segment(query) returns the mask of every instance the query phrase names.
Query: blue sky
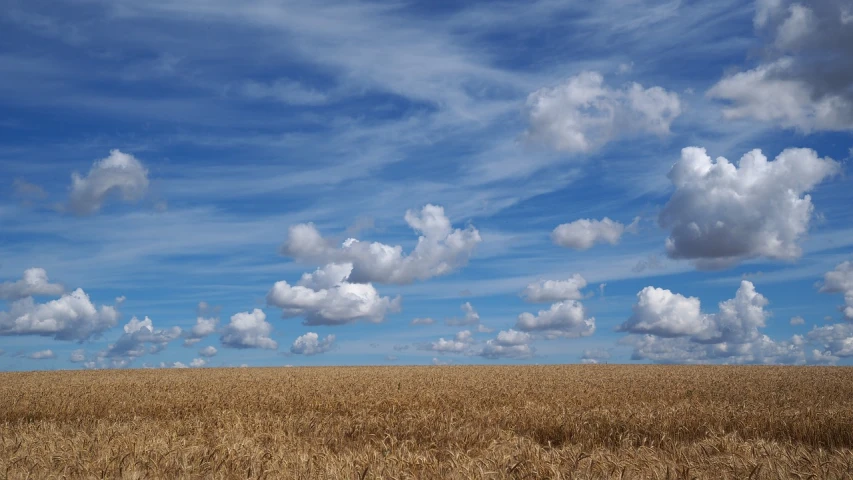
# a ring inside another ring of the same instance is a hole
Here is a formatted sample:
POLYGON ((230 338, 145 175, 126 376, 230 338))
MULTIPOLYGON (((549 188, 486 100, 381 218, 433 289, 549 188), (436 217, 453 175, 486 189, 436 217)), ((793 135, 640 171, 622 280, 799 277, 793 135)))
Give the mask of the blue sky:
POLYGON ((853 5, 841 0, 800 3, 788 0, 698 2, 637 0, 594 2, 315 2, 192 0, 8 1, 0 17, 0 212, 0 368, 10 370, 168 366, 635 362, 720 363, 849 363, 853 353, 853 263, 853 213, 847 169, 853 152, 853 5))

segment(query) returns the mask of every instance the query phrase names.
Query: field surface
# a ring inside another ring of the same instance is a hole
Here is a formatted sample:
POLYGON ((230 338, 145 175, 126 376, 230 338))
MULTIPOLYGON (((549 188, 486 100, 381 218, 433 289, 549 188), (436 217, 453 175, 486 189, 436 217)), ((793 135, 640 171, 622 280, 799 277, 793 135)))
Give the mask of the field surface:
POLYGON ((782 478, 853 478, 853 368, 815 367, 595 366, 294 368, 41 372, 0 374, 0 478, 563 478, 782 478))

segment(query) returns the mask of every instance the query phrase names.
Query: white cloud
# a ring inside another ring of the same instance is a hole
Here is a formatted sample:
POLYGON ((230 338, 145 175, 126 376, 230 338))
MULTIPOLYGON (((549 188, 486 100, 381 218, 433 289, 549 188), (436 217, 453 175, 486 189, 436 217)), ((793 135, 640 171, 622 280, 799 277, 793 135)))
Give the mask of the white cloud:
POLYGON ((824 275, 824 282, 820 289, 820 292, 829 293, 840 293, 844 295, 845 302, 845 306, 840 308, 845 318, 849 321, 853 321, 853 262, 845 261, 836 266, 834 270, 824 275))
POLYGON ((277 282, 267 294, 267 303, 283 309, 283 315, 287 317, 305 316, 304 325, 337 325, 349 323, 361 319, 376 323, 384 321, 386 314, 400 312, 401 300, 399 296, 395 298, 381 297, 371 283, 351 283, 345 280, 352 275, 352 263, 344 264, 329 264, 313 273, 304 274, 298 284, 293 287, 284 281, 277 282))
POLYGON ((453 340, 447 340, 441 337, 438 341, 428 344, 425 349, 441 353, 462 353, 470 346, 466 343, 453 340))
POLYGON ((115 359, 120 363, 123 359, 129 362, 148 353, 156 353, 164 349, 168 343, 180 337, 182 330, 178 327, 173 327, 166 329, 155 329, 152 320, 146 316, 143 320, 133 317, 123 328, 124 332, 115 343, 110 345, 106 350, 100 353, 98 357, 115 359))
POLYGON ((532 338, 530 334, 511 329, 504 331, 500 331, 496 338, 488 340, 478 355, 488 358, 527 358, 532 356, 534 351, 530 344, 532 338))
POLYGON ((795 316, 790 319, 790 325, 795 326, 801 325, 805 324, 805 320, 803 317, 799 316, 795 316))
POLYGON ((440 353, 463 353, 469 350, 471 345, 474 342, 472 333, 468 330, 464 330, 459 332, 455 335, 453 340, 447 340, 442 337, 437 341, 421 345, 419 349, 433 351, 440 353))
POLYGON ((756 0, 754 23, 756 27, 764 27, 772 17, 774 17, 778 15, 784 0, 756 0))
POLYGON ((455 341, 465 343, 471 343, 474 341, 472 333, 470 330, 464 330, 457 333, 454 338, 455 341))
POLYGON ((824 352, 817 349, 813 349, 812 352, 810 362, 816 364, 826 364, 833 365, 837 363, 840 359, 840 357, 832 355, 831 353, 824 352))
POLYGON ((564 247, 579 250, 586 250, 598 243, 608 243, 612 245, 617 245, 625 232, 635 233, 640 217, 636 217, 630 225, 625 225, 605 217, 601 220, 580 219, 573 222, 559 225, 552 232, 551 237, 554 244, 564 247))
POLYGON ((608 361, 611 357, 611 353, 607 350, 597 349, 589 349, 583 351, 581 358, 581 363, 588 364, 596 364, 608 361))
POLYGON ((778 27, 776 41, 776 46, 783 49, 794 47, 807 36, 813 32, 817 26, 817 20, 812 10, 809 8, 800 4, 792 4, 789 8, 789 17, 778 27))
POLYGON ((429 317, 420 317, 413 319, 410 323, 410 325, 431 325, 435 323, 434 319, 433 319, 429 317))
POLYGON ((720 303, 718 314, 703 314, 700 310, 700 300, 695 297, 686 297, 664 289, 647 287, 637 294, 638 300, 633 307, 633 314, 618 330, 638 334, 648 334, 661 337, 691 337, 692 341, 708 344, 735 343, 742 344, 759 339, 759 329, 764 327, 769 313, 763 309, 768 303, 767 299, 756 291, 752 282, 743 280, 734 298, 720 303))
POLYGON ((59 340, 72 340, 83 341, 100 334, 116 325, 120 313, 112 306, 102 306, 97 309, 83 289, 77 289, 70 293, 62 295, 59 299, 42 304, 36 304, 31 296, 12 302, 8 312, 0 311, 0 335, 32 335, 51 336, 59 340))
POLYGON ((69 359, 70 362, 75 363, 83 363, 86 359, 86 351, 82 349, 78 349, 71 352, 69 359))
POLYGON ((647 286, 637 294, 638 302, 632 307, 633 313, 627 322, 618 327, 620 331, 643 334, 649 334, 666 337, 672 337, 696 334, 707 328, 707 319, 700 311, 700 300, 695 297, 686 297, 668 290, 647 286))
POLYGON ((87 176, 83 177, 78 172, 73 173, 69 205, 70 209, 74 212, 81 215, 94 213, 100 210, 106 200, 113 194, 120 194, 121 199, 126 202, 135 202, 140 200, 145 194, 149 185, 148 172, 139 160, 116 149, 110 151, 110 156, 94 163, 87 176))
POLYGON ((543 88, 528 95, 527 104, 530 126, 527 133, 529 139, 546 143, 557 150, 569 152, 590 152, 617 138, 646 133, 663 136, 669 134, 671 122, 681 114, 681 105, 677 94, 667 91, 660 87, 644 88, 639 84, 633 83, 620 89, 613 89, 605 85, 601 73, 587 71, 568 79, 566 83, 552 88, 543 88))
POLYGON ((542 280, 528 285, 521 295, 527 302, 534 303, 547 303, 568 300, 579 300, 583 298, 583 294, 579 291, 587 286, 586 280, 579 274, 575 274, 566 280, 542 280))
POLYGON ((189 366, 195 368, 203 367, 209 362, 205 359, 199 358, 194 358, 191 362, 189 366))
POLYGON ((668 338, 651 335, 630 336, 624 343, 634 346, 633 360, 649 360, 661 363, 705 363, 720 362, 732 364, 802 364, 806 362, 802 337, 794 336, 790 341, 776 342, 764 334, 750 342, 737 344, 733 343, 704 344, 693 342, 688 337, 668 338))
POLYGON ((185 334, 184 346, 192 346, 199 342, 204 338, 215 332, 220 320, 218 315, 208 316, 209 311, 218 309, 211 309, 206 302, 200 302, 198 308, 198 313, 195 325, 185 334))
POLYGON ((250 348, 277 349, 278 346, 277 342, 271 339, 272 326, 267 322, 265 313, 261 310, 256 308, 251 312, 241 312, 236 314, 231 317, 230 322, 223 330, 220 340, 223 346, 234 348, 250 348))
POLYGON ((795 0, 759 0, 754 21, 758 33, 767 37, 762 63, 751 69, 726 76, 707 92, 710 97, 725 100, 729 105, 722 111, 727 118, 751 118, 806 132, 818 130, 836 131, 853 130, 853 68, 845 60, 853 54, 853 30, 847 26, 850 6, 848 0, 830 0, 806 3, 795 0))
POLYGON ((39 360, 44 359, 52 359, 57 358, 55 354, 52 350, 48 349, 46 350, 38 351, 31 353, 26 358, 39 360))
POLYGON ((710 327, 696 334, 695 340, 705 343, 744 343, 756 341, 760 336, 759 329, 764 327, 770 315, 764 308, 769 302, 765 297, 756 291, 754 285, 748 281, 742 281, 736 293, 735 298, 719 303, 719 312, 711 318, 710 327))
POLYGON ((466 264, 474 249, 482 241, 478 230, 470 225, 464 229, 453 229, 449 220, 445 215, 443 207, 427 204, 420 212, 406 211, 405 218, 407 224, 420 235, 414 250, 408 255, 403 255, 402 246, 392 246, 376 242, 368 243, 352 238, 346 240, 340 248, 336 248, 317 231, 313 224, 299 224, 290 227, 288 238, 281 248, 283 254, 304 262, 352 264, 351 270, 345 281, 356 283, 373 282, 391 284, 406 284, 450 273, 466 264))
POLYGON ((480 315, 469 302, 465 302, 460 307, 464 314, 462 318, 455 317, 445 319, 445 324, 452 326, 457 326, 476 325, 480 323, 480 315))
POLYGON ((217 349, 213 346, 207 346, 199 350, 199 355, 205 357, 209 358, 214 356, 218 353, 217 349))
POLYGON ((853 357, 853 325, 844 323, 846 324, 836 324, 820 327, 814 327, 807 335, 808 340, 822 346, 824 350, 824 354, 842 358, 853 357))
POLYGON ((29 268, 24 271, 22 279, 14 282, 3 282, 0 286, 0 300, 16 300, 27 297, 36 296, 57 296, 64 293, 64 287, 59 284, 54 284, 50 283, 46 270, 42 268, 29 268))
POLYGON ((527 344, 532 340, 530 334, 511 329, 504 331, 500 331, 495 340, 496 343, 507 346, 527 344))
POLYGON ((477 332, 482 333, 489 333, 493 332, 493 329, 482 324, 478 324, 477 327, 477 332))
POLYGON ((620 342, 634 347, 632 359, 671 363, 707 363, 717 361, 729 363, 805 363, 804 338, 796 335, 789 341, 777 342, 760 332, 771 314, 764 309, 769 301, 755 289, 750 281, 742 281, 734 298, 719 303, 719 313, 711 314, 701 313, 699 299, 680 295, 667 290, 647 286, 638 295, 638 302, 633 306, 634 314, 618 329, 635 334, 620 342))
POLYGON ((324 353, 331 349, 335 341, 335 335, 331 334, 320 340, 319 335, 313 332, 309 332, 296 338, 290 349, 291 353, 307 355, 314 355, 324 353))
POLYGON ((790 58, 783 58, 771 63, 762 65, 753 70, 737 73, 723 79, 707 92, 710 97, 724 99, 730 101, 732 105, 723 109, 724 116, 729 119, 753 118, 765 122, 772 122, 788 128, 794 128, 807 132, 815 130, 845 130, 853 128, 853 124, 844 119, 845 112, 851 108, 849 101, 838 95, 827 95, 814 99, 812 90, 807 83, 787 78, 786 72, 792 68, 793 62, 790 58))
POLYGON ((828 158, 821 158, 811 149, 786 149, 771 162, 757 149, 745 154, 735 166, 720 156, 714 162, 701 147, 689 147, 682 150, 682 155, 668 175, 675 187, 675 191, 659 216, 659 225, 671 231, 666 243, 667 254, 673 259, 691 259, 698 268, 708 269, 732 266, 746 259, 762 256, 775 259, 796 259, 802 254, 798 241, 806 235, 814 208, 807 193, 823 180, 839 171, 839 164, 828 158))
POLYGON ((518 316, 515 328, 525 332, 536 332, 544 334, 548 338, 565 337, 572 338, 592 335, 595 330, 595 317, 587 317, 586 310, 581 302, 569 300, 553 304, 549 310, 540 310, 537 315, 525 312, 518 316))

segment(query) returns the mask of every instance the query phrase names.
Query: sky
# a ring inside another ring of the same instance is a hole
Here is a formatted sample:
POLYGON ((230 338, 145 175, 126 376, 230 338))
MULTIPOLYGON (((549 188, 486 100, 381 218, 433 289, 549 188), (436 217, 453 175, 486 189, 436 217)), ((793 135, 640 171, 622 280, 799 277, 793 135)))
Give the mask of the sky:
POLYGON ((853 149, 853 5, 850 0, 669 1, 641 0, 494 2, 314 2, 255 0, 2 0, 0 61, 0 370, 253 366, 615 363, 853 364, 853 195, 848 172, 853 149))

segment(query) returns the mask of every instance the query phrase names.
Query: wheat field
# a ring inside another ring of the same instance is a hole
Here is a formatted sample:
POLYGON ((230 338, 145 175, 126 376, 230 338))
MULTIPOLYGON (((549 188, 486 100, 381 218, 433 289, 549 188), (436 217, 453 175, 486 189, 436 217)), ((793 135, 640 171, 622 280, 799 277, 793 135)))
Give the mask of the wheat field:
POLYGON ((565 366, 348 367, 30 372, 0 374, 0 478, 351 478, 556 478, 741 478, 762 479, 853 478, 853 369, 826 367, 754 367, 577 365, 565 366))

